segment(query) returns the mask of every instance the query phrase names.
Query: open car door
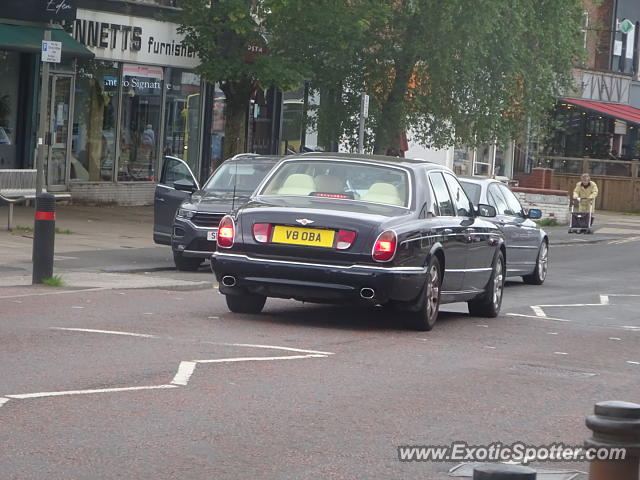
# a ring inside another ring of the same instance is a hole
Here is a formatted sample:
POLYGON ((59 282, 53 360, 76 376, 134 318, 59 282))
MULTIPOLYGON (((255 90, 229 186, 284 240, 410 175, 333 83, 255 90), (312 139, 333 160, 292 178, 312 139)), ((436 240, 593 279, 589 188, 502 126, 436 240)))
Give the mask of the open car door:
POLYGON ((170 245, 171 241, 172 228, 175 215, 177 210, 184 200, 190 197, 192 192, 176 189, 174 185, 176 181, 185 181, 193 184, 193 191, 198 190, 199 185, 189 166, 182 160, 178 158, 167 156, 162 166, 160 180, 155 190, 154 197, 154 229, 153 236, 154 242, 161 244, 170 245))

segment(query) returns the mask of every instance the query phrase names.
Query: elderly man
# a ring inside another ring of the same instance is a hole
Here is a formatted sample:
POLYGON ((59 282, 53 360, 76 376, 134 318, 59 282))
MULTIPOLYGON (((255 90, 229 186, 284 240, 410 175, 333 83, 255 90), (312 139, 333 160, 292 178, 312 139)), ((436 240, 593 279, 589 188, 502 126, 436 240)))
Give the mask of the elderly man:
POLYGON ((598 194, 598 188, 595 182, 591 181, 589 174, 585 173, 581 175, 581 181, 577 183, 573 193, 573 198, 579 201, 578 210, 580 212, 586 212, 590 211, 592 201, 595 210, 595 200, 598 194))

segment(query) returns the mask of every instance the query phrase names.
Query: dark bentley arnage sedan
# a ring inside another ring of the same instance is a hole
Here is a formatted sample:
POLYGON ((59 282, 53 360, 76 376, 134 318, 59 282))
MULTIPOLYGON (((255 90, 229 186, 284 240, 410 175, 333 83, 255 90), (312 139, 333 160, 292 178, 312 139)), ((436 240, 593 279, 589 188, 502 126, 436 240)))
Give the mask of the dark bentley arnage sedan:
POLYGON ((480 217, 496 216, 495 208, 487 205, 473 206, 452 171, 440 165, 423 161, 376 156, 312 153, 283 158, 257 187, 249 202, 220 221, 217 248, 212 258, 212 267, 231 312, 259 313, 267 297, 290 298, 309 302, 387 305, 400 310, 406 323, 415 329, 430 330, 436 322, 440 304, 467 301, 471 315, 494 317, 501 307, 505 270, 505 253, 502 234, 496 226, 480 217))

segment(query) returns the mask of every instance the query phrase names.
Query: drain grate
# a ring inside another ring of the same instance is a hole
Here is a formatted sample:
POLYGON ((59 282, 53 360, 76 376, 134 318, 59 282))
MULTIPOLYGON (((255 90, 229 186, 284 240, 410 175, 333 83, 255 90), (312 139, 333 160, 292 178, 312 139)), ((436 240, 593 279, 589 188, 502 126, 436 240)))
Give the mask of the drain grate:
POLYGON ((522 372, 531 373, 548 376, 567 378, 586 378, 596 376, 596 373, 585 372, 552 367, 548 367, 540 365, 526 364, 515 364, 510 369, 522 372))

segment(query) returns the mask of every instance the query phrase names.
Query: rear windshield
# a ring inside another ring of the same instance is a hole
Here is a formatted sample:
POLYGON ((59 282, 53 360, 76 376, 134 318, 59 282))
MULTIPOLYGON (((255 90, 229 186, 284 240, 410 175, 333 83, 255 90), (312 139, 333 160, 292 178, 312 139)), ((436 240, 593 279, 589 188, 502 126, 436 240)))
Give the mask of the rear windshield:
POLYGON ((226 161, 219 167, 206 183, 203 188, 206 192, 211 193, 223 194, 236 192, 236 195, 251 195, 275 163, 265 162, 259 162, 251 163, 244 161, 226 161))
POLYGON ((471 200, 474 205, 478 205, 480 203, 481 189, 480 185, 474 183, 466 182, 463 180, 459 179, 464 191, 471 200))
POLYGON ((302 160, 283 162, 277 171, 262 188, 261 195, 278 195, 311 196, 349 200, 354 200, 405 207, 409 206, 409 175, 404 169, 356 162, 335 161, 327 160, 302 160))

